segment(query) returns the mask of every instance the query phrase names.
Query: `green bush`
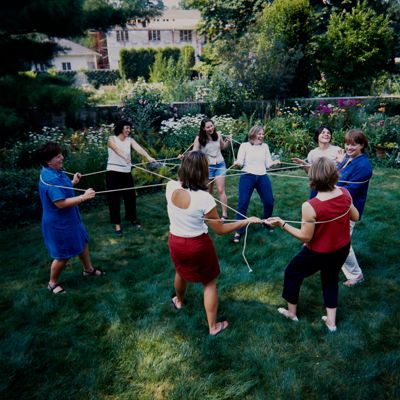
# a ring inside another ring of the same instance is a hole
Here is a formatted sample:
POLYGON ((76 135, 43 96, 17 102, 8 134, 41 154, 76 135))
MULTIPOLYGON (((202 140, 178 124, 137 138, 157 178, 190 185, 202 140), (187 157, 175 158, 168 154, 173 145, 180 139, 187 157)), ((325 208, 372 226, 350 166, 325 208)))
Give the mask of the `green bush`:
POLYGON ((127 93, 123 100, 123 107, 121 111, 121 116, 131 122, 136 133, 143 136, 143 140, 153 146, 156 144, 156 139, 147 135, 159 128, 162 120, 166 118, 170 114, 169 107, 162 103, 162 94, 160 89, 154 85, 147 84, 143 79, 139 79, 134 85, 131 91, 127 93))
MULTIPOLYGON (((188 149, 194 141, 195 137, 198 136, 201 120, 207 116, 201 114, 195 115, 188 115, 178 119, 171 118, 171 119, 163 121, 160 131, 160 136, 162 144, 169 148, 176 149, 176 153, 180 153, 188 149)), ((238 144, 235 142, 242 142, 246 137, 245 124, 240 120, 236 120, 229 116, 215 116, 211 118, 214 121, 217 132, 223 135, 233 135, 234 141, 234 146, 237 152, 238 144)), ((227 148, 225 151, 225 160, 229 165, 232 163, 233 159, 231 148, 227 148)))
POLYGON ((117 81, 121 79, 121 76, 118 70, 88 70, 84 72, 88 79, 89 83, 97 89, 101 86, 108 85, 115 85, 117 81))
POLYGON ((166 47, 161 49, 144 48, 138 49, 123 49, 120 51, 119 68, 121 76, 125 79, 129 79, 136 80, 141 77, 148 81, 150 75, 150 70, 154 63, 155 62, 156 54, 161 53, 161 58, 168 60, 174 60, 176 63, 180 56, 180 49, 177 47, 166 47))
POLYGON ((244 102, 248 95, 242 83, 236 79, 232 78, 222 69, 216 70, 212 76, 210 83, 210 91, 206 99, 209 103, 212 113, 217 115, 226 114, 236 117, 242 113, 244 102))
POLYGON ((41 214, 41 209, 40 200, 38 192, 39 169, 28 169, 22 170, 18 169, 12 170, 0 170, 0 185, 2 189, 2 194, 0 197, 0 217, 2 228, 23 224, 32 219, 38 219, 41 214))
POLYGON ((373 81, 384 70, 389 68, 388 60, 392 59, 392 48, 394 37, 394 32, 388 16, 379 15, 363 1, 358 3, 349 11, 334 12, 330 17, 326 33, 320 37, 320 57, 319 63, 329 94, 369 95, 373 81))

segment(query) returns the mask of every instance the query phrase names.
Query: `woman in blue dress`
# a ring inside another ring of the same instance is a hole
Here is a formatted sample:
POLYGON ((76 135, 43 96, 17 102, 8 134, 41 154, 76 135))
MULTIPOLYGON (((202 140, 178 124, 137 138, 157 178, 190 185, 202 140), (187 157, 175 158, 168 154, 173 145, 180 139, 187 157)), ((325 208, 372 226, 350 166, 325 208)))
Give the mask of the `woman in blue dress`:
POLYGON ((48 285, 48 290, 55 294, 65 293, 64 289, 58 282, 60 275, 70 258, 78 255, 82 263, 84 276, 104 276, 105 272, 92 266, 88 248, 88 234, 81 220, 78 208, 79 204, 95 197, 94 189, 88 189, 81 195, 75 196, 74 190, 69 189, 80 182, 81 175, 77 172, 71 181, 62 170, 64 157, 60 146, 54 142, 47 142, 40 148, 38 153, 42 166, 39 184, 39 192, 43 209, 42 222, 42 231, 45 243, 49 253, 53 260, 51 265, 50 278, 48 285))

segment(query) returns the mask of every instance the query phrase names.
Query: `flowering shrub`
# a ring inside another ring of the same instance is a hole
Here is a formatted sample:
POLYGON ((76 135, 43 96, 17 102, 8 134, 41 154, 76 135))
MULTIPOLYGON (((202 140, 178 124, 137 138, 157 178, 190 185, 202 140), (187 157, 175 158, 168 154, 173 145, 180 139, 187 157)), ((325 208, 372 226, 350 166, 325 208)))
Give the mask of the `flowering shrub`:
POLYGON ((243 108, 244 102, 247 98, 248 94, 242 82, 236 80, 230 77, 222 71, 218 71, 214 73, 210 82, 210 90, 208 95, 203 98, 209 102, 211 111, 215 114, 228 114, 232 116, 238 116, 243 108))
MULTIPOLYGON (((171 118, 162 122, 160 131, 161 141, 165 146, 175 148, 180 150, 184 150, 192 144, 199 131, 201 120, 207 116, 201 114, 197 114, 193 116, 189 115, 178 119, 171 118)), ((217 131, 223 135, 238 135, 243 129, 243 125, 240 121, 236 120, 231 117, 226 115, 212 117, 217 131)))
POLYGON ((169 114, 168 106, 162 103, 162 92, 156 84, 147 84, 141 77, 126 94, 122 100, 123 102, 123 107, 121 111, 121 116, 132 123, 134 130, 141 135, 145 135, 158 128, 162 120, 168 116, 169 114))

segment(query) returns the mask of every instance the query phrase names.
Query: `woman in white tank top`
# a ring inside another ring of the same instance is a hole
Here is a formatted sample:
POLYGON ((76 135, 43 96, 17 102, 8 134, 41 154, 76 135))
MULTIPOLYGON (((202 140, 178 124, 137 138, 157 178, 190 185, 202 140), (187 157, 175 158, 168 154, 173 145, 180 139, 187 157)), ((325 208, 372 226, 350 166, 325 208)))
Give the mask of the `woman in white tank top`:
POLYGON ((292 158, 293 162, 300 165, 304 165, 304 170, 308 173, 311 164, 315 163, 320 157, 325 157, 337 163, 341 155, 343 155, 343 150, 339 147, 331 144, 332 136, 332 130, 329 126, 323 125, 316 130, 314 137, 315 142, 318 144, 318 147, 310 151, 307 156, 307 160, 303 160, 296 157, 292 158))
MULTIPOLYGON (((107 190, 121 189, 134 186, 133 178, 131 172, 131 148, 144 157, 150 162, 155 161, 133 138, 129 137, 132 124, 128 121, 121 120, 115 126, 114 131, 114 135, 109 137, 108 144, 108 157, 106 179, 107 190)), ((134 227, 141 228, 136 217, 136 200, 135 189, 131 190, 117 191, 109 193, 108 197, 110 216, 110 222, 115 225, 115 232, 118 236, 122 235, 121 219, 120 212, 120 201, 122 196, 125 207, 125 220, 131 222, 134 227)))
POLYGON ((224 140, 221 135, 216 132, 215 126, 212 120, 208 118, 204 118, 201 122, 199 133, 194 142, 193 149, 195 151, 201 150, 207 156, 209 164, 209 181, 213 181, 208 186, 209 193, 213 195, 214 183, 215 181, 218 193, 218 197, 222 204, 222 219, 227 219, 227 197, 225 191, 225 179, 226 167, 224 159, 222 155, 221 150, 226 148, 232 139, 229 137, 224 140))

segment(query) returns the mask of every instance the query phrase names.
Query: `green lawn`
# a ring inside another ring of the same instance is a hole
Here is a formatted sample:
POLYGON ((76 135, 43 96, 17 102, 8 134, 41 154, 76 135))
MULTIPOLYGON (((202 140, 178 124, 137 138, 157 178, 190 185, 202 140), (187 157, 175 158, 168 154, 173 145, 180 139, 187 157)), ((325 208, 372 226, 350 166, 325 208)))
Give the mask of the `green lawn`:
MULTIPOLYGON (((400 171, 377 169, 372 180, 363 220, 356 227, 353 243, 366 279, 363 284, 353 288, 341 287, 336 334, 329 333, 320 319, 323 312, 319 279, 317 275, 305 281, 301 293, 298 324, 286 320, 276 312, 277 307, 285 304, 281 297, 284 267, 300 247, 300 242, 278 229, 271 233, 252 225, 249 230, 246 254, 254 273, 249 273, 241 255, 242 247, 230 243, 231 236, 214 237, 221 266, 219 285, 221 316, 226 316, 230 323, 229 329, 216 338, 209 337, 202 302, 202 288, 198 285, 189 286, 186 308, 176 313, 170 305, 174 272, 167 249, 168 222, 163 192, 138 197, 138 209, 143 228, 140 232, 127 227, 123 238, 114 238, 106 207, 82 215, 91 237, 90 248, 94 265, 107 270, 107 276, 98 278, 82 278, 78 259, 72 259, 61 280, 68 293, 63 296, 51 295, 46 289, 50 261, 42 241, 39 223, 1 232, 0 335, 1 340, 0 399, 333 399, 392 399, 400 397, 400 317, 399 236, 400 171)), ((275 214, 287 219, 300 219, 300 204, 309 196, 305 179, 271 177, 276 201, 275 214)), ((232 205, 236 207, 238 177, 231 177, 226 188, 232 205)), ((261 214, 261 203, 255 194, 249 214, 261 214)))

